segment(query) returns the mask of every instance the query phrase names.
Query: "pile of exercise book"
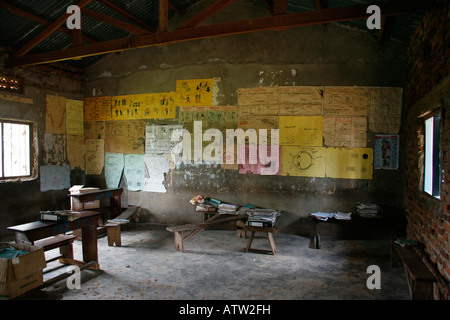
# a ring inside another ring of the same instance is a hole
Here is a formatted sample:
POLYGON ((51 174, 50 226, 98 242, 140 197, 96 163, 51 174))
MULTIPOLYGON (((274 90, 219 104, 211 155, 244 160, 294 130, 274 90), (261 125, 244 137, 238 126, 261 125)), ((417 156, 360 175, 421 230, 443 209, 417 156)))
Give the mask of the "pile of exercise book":
POLYGON ((280 216, 281 212, 277 210, 257 207, 251 204, 247 204, 242 206, 230 203, 223 202, 219 200, 212 198, 200 196, 196 196, 190 200, 190 203, 196 206, 196 212, 216 212, 220 214, 234 214, 241 215, 245 214, 248 215, 247 225, 261 227, 274 227, 277 219, 280 216))

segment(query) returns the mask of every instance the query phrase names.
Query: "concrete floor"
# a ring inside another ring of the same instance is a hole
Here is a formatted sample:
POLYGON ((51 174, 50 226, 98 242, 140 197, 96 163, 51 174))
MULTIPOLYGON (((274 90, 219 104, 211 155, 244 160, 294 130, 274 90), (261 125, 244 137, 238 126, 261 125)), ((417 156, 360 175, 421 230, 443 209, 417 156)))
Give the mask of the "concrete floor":
MULTIPOLYGON (((252 252, 244 253, 247 239, 237 238, 234 230, 203 230, 186 242, 184 253, 175 250, 173 234, 166 231, 163 225, 140 223, 122 229, 122 247, 108 247, 106 236, 98 239, 100 271, 85 270, 81 272, 81 289, 68 289, 65 279, 42 290, 24 295, 20 299, 75 300, 302 300, 405 300, 410 299, 404 269, 390 267, 390 241, 381 239, 361 240, 336 240, 321 237, 321 249, 310 249, 308 238, 287 234, 275 233, 274 237, 277 248, 277 255, 271 255, 252 252), (366 271, 369 265, 378 265, 381 270, 381 289, 367 289, 366 282, 370 275, 366 271)), ((270 249, 267 238, 263 233, 256 233, 252 248, 270 249)), ((64 266, 59 269, 45 274, 43 280, 66 271, 68 267, 64 266)), ((81 242, 74 241, 75 259, 81 259, 81 242)), ((52 269, 60 262, 50 262, 47 268, 52 269)), ((49 257, 58 250, 46 252, 49 257)))

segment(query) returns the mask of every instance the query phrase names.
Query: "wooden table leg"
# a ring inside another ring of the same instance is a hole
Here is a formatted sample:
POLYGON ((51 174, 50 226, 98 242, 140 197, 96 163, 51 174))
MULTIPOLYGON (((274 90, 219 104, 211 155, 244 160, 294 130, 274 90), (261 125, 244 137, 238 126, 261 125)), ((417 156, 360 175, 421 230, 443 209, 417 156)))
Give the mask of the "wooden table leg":
POLYGON ((273 238, 273 234, 270 232, 267 233, 267 234, 270 246, 271 246, 272 252, 275 256, 276 252, 276 248, 275 243, 273 238))
POLYGON ((97 225, 89 225, 82 227, 82 241, 83 261, 87 262, 96 261, 96 268, 99 269, 98 259, 97 236, 97 225))
POLYGON ((255 231, 251 231, 250 236, 248 241, 247 246, 245 250, 245 252, 248 252, 251 246, 255 233, 255 231))

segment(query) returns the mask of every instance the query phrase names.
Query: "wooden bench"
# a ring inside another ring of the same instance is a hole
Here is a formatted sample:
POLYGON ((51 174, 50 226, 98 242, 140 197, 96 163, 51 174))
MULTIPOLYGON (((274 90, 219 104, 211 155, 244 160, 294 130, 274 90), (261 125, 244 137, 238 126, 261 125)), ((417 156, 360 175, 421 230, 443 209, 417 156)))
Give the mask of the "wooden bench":
POLYGON ((46 260, 46 262, 50 262, 62 258, 73 259, 73 246, 72 244, 77 237, 73 235, 62 234, 42 239, 34 242, 34 246, 45 249, 43 250, 46 251, 51 250, 59 247, 61 255, 50 259, 46 260))
MULTIPOLYGON (((235 221, 239 222, 245 219, 247 219, 248 215, 234 215, 223 218, 217 219, 220 217, 225 215, 219 214, 215 214, 214 216, 203 222, 198 224, 189 224, 173 226, 167 227, 166 230, 170 232, 174 233, 175 243, 175 249, 184 252, 184 242, 185 242, 192 237, 197 233, 202 230, 209 226, 215 225, 228 222, 235 221), (193 231, 189 234, 185 238, 183 233, 187 231, 193 231)), ((237 232, 238 236, 242 236, 242 224, 238 223, 237 226, 237 232)))
POLYGON ((406 271, 406 275, 412 301, 413 300, 433 300, 433 288, 434 284, 437 280, 433 274, 425 264, 422 259, 413 248, 413 246, 404 245, 403 247, 392 242, 391 249, 391 265, 395 267, 403 265, 406 271))
POLYGON ((248 241, 247 246, 245 249, 245 252, 249 252, 254 236, 256 232, 266 232, 271 249, 271 250, 252 249, 252 250, 264 252, 268 253, 272 253, 274 256, 276 253, 276 248, 275 243, 273 237, 273 233, 276 232, 276 228, 272 227, 263 227, 247 226, 247 224, 244 228, 244 231, 250 231, 251 233, 248 241))
POLYGON ((130 221, 129 219, 134 217, 136 213, 140 206, 131 206, 127 208, 127 209, 114 219, 108 220, 105 226, 107 228, 108 246, 114 246, 114 244, 117 246, 121 246, 121 225, 129 223, 130 221))

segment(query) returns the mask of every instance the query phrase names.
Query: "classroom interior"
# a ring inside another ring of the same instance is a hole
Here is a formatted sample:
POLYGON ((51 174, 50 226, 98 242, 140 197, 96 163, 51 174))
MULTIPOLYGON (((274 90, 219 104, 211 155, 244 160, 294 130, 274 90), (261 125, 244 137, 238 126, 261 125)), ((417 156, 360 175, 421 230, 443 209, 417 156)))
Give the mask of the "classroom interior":
POLYGON ((448 300, 450 296, 450 196, 449 177, 450 163, 446 108, 450 103, 450 9, 448 1, 270 0, 183 0, 129 1, 123 0, 38 1, 9 0, 0 2, 0 24, 3 30, 0 40, 0 121, 1 125, 0 230, 1 249, 11 244, 45 260, 32 287, 13 290, 11 271, 15 260, 0 257, 0 298, 24 300, 415 300, 448 300), (73 265, 79 268, 80 279, 65 270, 73 265), (79 280, 80 289, 70 287, 79 280))

